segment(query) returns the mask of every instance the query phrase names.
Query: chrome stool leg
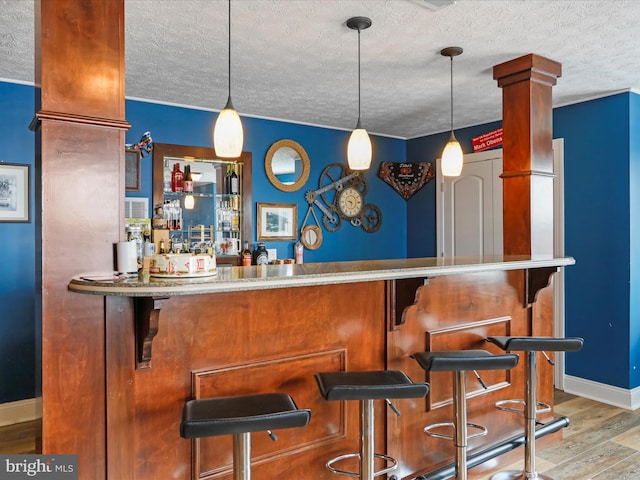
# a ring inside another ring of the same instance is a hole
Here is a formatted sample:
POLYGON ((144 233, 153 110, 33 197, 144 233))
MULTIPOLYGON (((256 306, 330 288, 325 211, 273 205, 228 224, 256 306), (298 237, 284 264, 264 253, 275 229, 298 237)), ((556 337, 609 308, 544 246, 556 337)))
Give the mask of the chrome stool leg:
POLYGON ((536 351, 528 351, 526 363, 525 412, 525 458, 524 471, 508 471, 500 472, 492 476, 490 480, 554 480, 550 477, 537 473, 536 468, 536 459, 535 434, 537 407, 536 397, 537 393, 536 378, 537 376, 536 351))
POLYGON ((234 474, 233 476, 234 480, 250 480, 251 475, 250 450, 251 452, 250 443, 250 433, 245 432, 243 433, 238 433, 233 435, 233 466, 234 474))

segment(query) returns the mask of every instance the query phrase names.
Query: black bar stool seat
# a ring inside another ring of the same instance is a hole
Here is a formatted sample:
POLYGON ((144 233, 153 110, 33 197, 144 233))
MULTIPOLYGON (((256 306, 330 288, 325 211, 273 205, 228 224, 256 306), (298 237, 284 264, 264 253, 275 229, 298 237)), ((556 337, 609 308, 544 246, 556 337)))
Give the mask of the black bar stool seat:
POLYGON ((509 370, 517 365, 519 357, 513 354, 504 354, 496 355, 484 350, 461 350, 459 351, 441 351, 419 352, 411 355, 425 371, 444 372, 448 371, 453 373, 454 378, 453 387, 453 400, 455 411, 455 421, 439 423, 426 426, 423 431, 430 436, 443 439, 453 440, 456 448, 455 455, 455 480, 467 480, 467 453, 468 439, 486 435, 487 427, 467 422, 466 389, 466 371, 474 371, 482 385, 486 387, 477 374, 476 370, 509 370), (436 430, 444 427, 453 428, 455 434, 449 435, 436 430), (476 429, 477 433, 469 434, 468 428, 476 429))
POLYGON ((397 460, 389 456, 374 453, 374 412, 373 401, 384 399, 398 416, 398 410, 390 403, 389 399, 397 399, 418 398, 426 396, 429 390, 428 384, 424 383, 414 384, 404 372, 393 370, 376 371, 323 372, 315 375, 320 393, 325 400, 360 400, 361 423, 360 430, 360 451, 356 453, 347 453, 331 459, 325 465, 332 473, 344 475, 365 480, 373 480, 374 477, 388 473, 397 468, 397 460), (334 464, 342 460, 355 457, 359 458, 360 472, 352 472, 336 468, 334 464), (378 471, 374 471, 374 457, 386 461, 386 467, 378 471))
POLYGON ((292 398, 285 393, 267 393, 250 395, 196 399, 188 401, 183 408, 182 421, 180 425, 180 435, 184 438, 190 439, 233 434, 234 480, 250 480, 250 432, 266 431, 275 439, 270 430, 274 430, 306 426, 310 420, 311 410, 298 409, 292 398))
POLYGON ((503 471, 492 476, 491 480, 553 480, 549 477, 537 473, 535 461, 535 429, 537 422, 537 414, 551 411, 551 406, 537 401, 536 387, 537 369, 536 353, 541 351, 550 364, 555 365, 547 355, 545 351, 564 352, 577 352, 583 347, 583 339, 579 337, 563 338, 540 336, 493 336, 486 339, 505 351, 522 351, 527 353, 525 365, 526 372, 525 389, 525 398, 503 400, 496 403, 496 407, 504 411, 525 415, 525 460, 524 471, 503 471), (513 404, 518 404, 523 406, 520 410, 507 406, 513 404))

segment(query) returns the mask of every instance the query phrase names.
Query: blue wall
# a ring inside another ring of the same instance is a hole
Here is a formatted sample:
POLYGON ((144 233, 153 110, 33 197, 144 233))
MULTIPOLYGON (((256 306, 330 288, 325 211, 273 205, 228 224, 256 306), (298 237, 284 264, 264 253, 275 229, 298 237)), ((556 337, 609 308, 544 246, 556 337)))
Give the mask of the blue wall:
MULTIPOLYGON (((252 202, 269 202, 298 203, 298 232, 309 206, 304 198, 305 191, 317 189, 320 176, 324 168, 331 163, 340 163, 346 165, 346 146, 350 132, 269 120, 242 117, 245 139, 244 150, 252 153, 252 202), (271 185, 264 170, 264 159, 267 151, 272 144, 280 139, 293 139, 304 147, 310 159, 311 169, 309 181, 297 192, 282 192, 271 185)), ((397 139, 372 136, 374 154, 372 166, 364 175, 369 185, 364 202, 376 204, 382 211, 382 223, 379 231, 372 234, 344 222, 338 232, 327 232, 323 227, 323 242, 320 248, 314 251, 305 250, 304 262, 315 262, 406 257, 406 201, 376 176, 381 161, 403 162, 406 156, 406 141, 397 139)), ((129 100, 126 102, 127 120, 132 126, 127 135, 126 143, 137 143, 145 131, 150 131, 154 142, 211 147, 211 131, 217 113, 129 100)), ((141 162, 143 190, 137 196, 151 196, 152 157, 146 155, 141 162)), ((267 247, 277 249, 279 258, 293 258, 293 241, 265 242, 267 247)), ((254 205, 252 243, 255 244, 256 211, 254 205)), ((322 214, 318 208, 313 207, 320 222, 322 214)), ((311 215, 307 223, 314 222, 311 215)))
POLYGON ((557 109, 554 113, 554 138, 565 138, 565 251, 576 259, 576 265, 566 269, 566 335, 583 335, 586 344, 581 352, 566 356, 566 370, 568 374, 624 388, 632 388, 629 375, 630 313, 630 181, 629 148, 629 94, 620 94, 557 109))
MULTIPOLYGON (((640 387, 640 251, 637 247, 640 237, 640 139, 637 134, 640 123, 640 97, 629 92, 554 110, 554 138, 565 138, 565 251, 576 258, 577 264, 566 269, 566 334, 585 336, 585 349, 566 357, 566 371, 570 375, 628 389, 640 387)), ((374 162, 366 177, 370 187, 365 202, 379 205, 384 216, 379 233, 369 234, 344 222, 339 232, 330 233, 323 229, 324 242, 318 251, 305 251, 305 262, 431 256, 436 255, 435 182, 430 182, 407 202, 376 176, 380 161, 435 161, 448 137, 447 132, 406 141, 373 136, 374 162)), ((282 122, 243 117, 245 149, 253 154, 253 202, 297 203, 299 222, 303 220, 307 207, 303 193, 316 188, 321 171, 331 162, 345 163, 345 150, 349 132, 282 122), (263 168, 264 157, 272 142, 287 138, 297 141, 307 150, 312 168, 307 184, 295 193, 280 192, 269 183, 263 168)), ((35 224, 0 223, 0 237, 4 240, 0 276, 0 403, 33 397, 34 377, 35 224)), ((127 143, 136 143, 145 131, 150 131, 155 142, 203 146, 211 146, 211 129, 216 113, 127 100, 127 120, 133 125, 127 134, 127 143)), ((26 128, 34 114, 34 87, 0 82, 0 130, 1 162, 34 164, 34 134, 26 128)), ((464 151, 471 151, 470 138, 499 127, 499 121, 455 131, 464 151)), ((151 156, 142 158, 142 191, 128 196, 151 196, 151 156)), ((278 257, 292 257, 292 242, 270 242, 266 247, 278 249, 278 257)), ((34 211, 32 192, 31 217, 34 211)))
POLYGON ((30 204, 30 213, 31 223, 0 223, 0 236, 3 251, 0 255, 0 403, 34 397, 35 359, 35 324, 34 320, 35 296, 35 239, 33 194, 34 178, 35 136, 28 128, 34 114, 34 87, 15 84, 0 83, 0 163, 30 164, 31 195, 30 204))

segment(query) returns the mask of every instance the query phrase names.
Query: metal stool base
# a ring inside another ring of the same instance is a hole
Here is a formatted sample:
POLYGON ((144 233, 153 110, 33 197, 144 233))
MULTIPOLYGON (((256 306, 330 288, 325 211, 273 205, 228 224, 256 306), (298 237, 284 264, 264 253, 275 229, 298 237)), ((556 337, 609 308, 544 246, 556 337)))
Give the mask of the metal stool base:
POLYGON ((511 470, 513 471, 505 471, 497 473, 490 477, 490 480, 553 480, 553 478, 548 476, 537 473, 527 474, 523 471, 511 470))
MULTIPOLYGON (((442 428, 446 427, 455 429, 455 422, 443 422, 426 426, 423 430, 425 434, 435 438, 450 440, 454 440, 456 435, 449 435, 441 433, 436 432, 432 431, 437 428, 442 428)), ((486 436, 488 432, 487 428, 481 425, 473 423, 467 422, 467 428, 472 428, 480 431, 472 434, 468 434, 466 438, 470 439, 481 436, 486 436)))
MULTIPOLYGON (((499 401, 495 403, 496 408, 503 411, 521 414, 526 414, 526 401, 524 400, 508 399, 510 400, 505 400, 499 401), (507 405, 512 404, 522 405, 524 407, 521 409, 507 407, 507 405)), ((536 402, 536 414, 546 413, 551 411, 551 405, 541 402, 536 402)))
MULTIPOLYGON (((330 460, 326 464, 326 468, 330 470, 331 473, 343 475, 355 478, 361 478, 360 472, 352 472, 339 469, 333 467, 333 464, 342 460, 349 458, 356 458, 360 459, 360 453, 348 453, 336 457, 330 460)), ((381 454, 374 454, 374 457, 392 463, 389 466, 373 473, 374 477, 388 473, 396 469, 398 464, 397 460, 395 458, 381 454)))

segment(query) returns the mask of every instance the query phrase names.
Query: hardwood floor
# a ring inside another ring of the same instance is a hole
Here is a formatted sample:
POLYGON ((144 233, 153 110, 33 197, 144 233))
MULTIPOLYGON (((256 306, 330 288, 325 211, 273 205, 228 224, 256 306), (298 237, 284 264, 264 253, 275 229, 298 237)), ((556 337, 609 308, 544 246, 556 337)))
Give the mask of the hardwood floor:
MULTIPOLYGON (((555 397, 555 413, 559 416, 567 416, 570 420, 570 425, 563 429, 563 440, 538 441, 536 451, 536 469, 539 474, 547 475, 555 480, 640 480, 640 410, 632 411, 626 410, 557 391, 555 397)), ((523 459, 524 453, 523 448, 519 448, 508 454, 512 458, 518 458, 506 468, 493 468, 489 465, 481 465, 470 471, 469 480, 488 480, 495 471, 510 470, 522 470, 524 463, 523 459)))
MULTIPOLYGON (((566 416, 570 419, 570 425, 563 430, 563 440, 543 439, 537 445, 536 465, 538 473, 548 475, 555 480, 640 480, 640 409, 633 412, 560 392, 556 392, 555 414, 566 416)), ((0 428, 0 453, 35 453, 34 429, 36 422, 28 422, 0 428)), ((498 468, 490 461, 469 471, 469 480, 488 480, 495 471, 508 470, 521 470, 523 466, 523 448, 519 448, 501 457, 501 462, 508 458, 514 462, 506 468, 498 468)))

